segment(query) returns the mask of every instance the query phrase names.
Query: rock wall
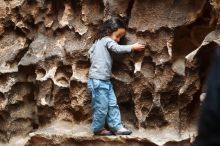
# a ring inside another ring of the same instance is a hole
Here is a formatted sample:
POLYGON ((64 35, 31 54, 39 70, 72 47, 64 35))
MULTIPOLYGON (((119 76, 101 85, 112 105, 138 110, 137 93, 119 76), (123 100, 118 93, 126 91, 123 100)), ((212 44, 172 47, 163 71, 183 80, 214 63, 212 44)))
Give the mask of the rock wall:
MULTIPOLYGON (((102 141, 106 141, 106 145, 112 145, 114 140, 83 138, 76 142, 62 137, 53 143, 54 137, 44 138, 27 134, 53 124, 54 121, 66 121, 72 125, 82 124, 87 125, 91 123, 91 99, 87 92, 86 85, 89 63, 87 52, 92 43, 96 31, 101 23, 112 16, 119 16, 127 19, 128 29, 127 33, 128 43, 140 42, 147 46, 145 52, 122 55, 114 54, 113 76, 112 80, 122 114, 122 119, 125 125, 137 132, 137 137, 125 140, 134 143, 133 145, 146 145, 146 139, 138 140, 138 137, 145 137, 156 144, 175 145, 182 143, 188 145, 192 142, 196 134, 195 130, 198 111, 200 103, 200 95, 205 92, 205 80, 211 55, 213 54, 214 46, 219 43, 219 30, 217 26, 220 20, 219 13, 220 3, 216 0, 107 0, 0 0, 0 120, 0 141, 5 144, 10 143, 14 137, 31 137, 26 145, 36 145, 45 140, 48 145, 73 143, 80 145, 86 145, 93 140, 98 145, 103 145, 102 141)), ((117 145, 123 145, 120 141, 117 145)))

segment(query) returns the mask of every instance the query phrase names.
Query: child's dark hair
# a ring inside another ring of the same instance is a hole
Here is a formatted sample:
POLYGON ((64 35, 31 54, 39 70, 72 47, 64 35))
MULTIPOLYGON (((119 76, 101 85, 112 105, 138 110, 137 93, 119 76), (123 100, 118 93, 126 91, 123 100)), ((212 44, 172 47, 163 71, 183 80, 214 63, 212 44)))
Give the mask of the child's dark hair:
MULTIPOLYGON (((122 19, 121 19, 117 17, 113 17, 113 18, 107 20, 100 26, 98 31, 95 37, 94 41, 95 41, 104 37, 107 36, 111 35, 114 31, 117 31, 117 29, 122 28, 127 29, 127 27, 122 19)), ((126 38, 121 38, 124 39, 126 38)))

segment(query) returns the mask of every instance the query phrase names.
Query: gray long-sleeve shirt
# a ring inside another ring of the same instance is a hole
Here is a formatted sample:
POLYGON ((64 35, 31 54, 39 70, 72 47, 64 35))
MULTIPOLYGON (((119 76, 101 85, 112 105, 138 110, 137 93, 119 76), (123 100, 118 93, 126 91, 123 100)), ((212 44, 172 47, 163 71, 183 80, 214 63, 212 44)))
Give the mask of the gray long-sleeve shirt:
POLYGON ((111 74, 113 73, 111 71, 112 67, 112 59, 110 54, 109 51, 112 51, 116 53, 126 53, 131 52, 131 45, 120 45, 112 39, 110 37, 106 36, 101 39, 97 40, 92 46, 89 50, 89 55, 91 64, 89 72, 89 78, 104 80, 107 80, 111 78, 111 74))

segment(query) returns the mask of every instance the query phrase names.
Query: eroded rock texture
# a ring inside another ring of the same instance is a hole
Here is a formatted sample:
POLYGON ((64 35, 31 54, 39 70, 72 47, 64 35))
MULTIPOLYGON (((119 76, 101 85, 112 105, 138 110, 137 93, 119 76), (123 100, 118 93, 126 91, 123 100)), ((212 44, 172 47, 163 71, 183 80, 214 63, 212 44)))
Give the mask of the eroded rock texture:
POLYGON ((220 43, 220 36, 218 24, 220 20, 219 10, 220 5, 219 0, 116 0, 8 0, 0 0, 0 120, 0 142, 7 144, 13 143, 17 137, 24 138, 23 145, 37 145, 41 143, 49 145, 90 145, 91 142, 101 146, 106 145, 124 145, 128 142, 133 145, 191 145, 196 135, 196 121, 201 98, 205 93, 205 84, 206 74, 215 46, 220 43), (121 55, 114 54, 113 77, 112 79, 122 114, 122 118, 125 125, 133 130, 135 137, 121 137, 114 139, 93 138, 89 133, 89 129, 85 129, 85 134, 80 137, 75 137, 76 130, 69 134, 59 135, 59 131, 50 133, 50 128, 46 130, 45 126, 53 125, 54 121, 66 121, 76 128, 78 124, 87 125, 91 122, 91 113, 90 98, 87 92, 86 85, 88 71, 90 64, 87 56, 87 52, 92 43, 96 31, 101 23, 112 16, 119 16, 126 20, 129 29, 127 33, 128 43, 140 42, 146 45, 146 50, 140 53, 121 55), (45 128, 44 132, 36 132, 45 128))

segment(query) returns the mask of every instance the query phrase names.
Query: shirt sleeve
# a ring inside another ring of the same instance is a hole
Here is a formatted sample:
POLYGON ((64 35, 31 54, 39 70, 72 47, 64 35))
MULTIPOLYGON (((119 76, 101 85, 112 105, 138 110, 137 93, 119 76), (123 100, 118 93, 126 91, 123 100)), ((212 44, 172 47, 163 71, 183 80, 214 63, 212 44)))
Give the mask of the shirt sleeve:
POLYGON ((120 45, 112 39, 110 38, 106 38, 106 45, 107 49, 108 49, 116 53, 127 53, 131 52, 132 46, 130 45, 120 45))

